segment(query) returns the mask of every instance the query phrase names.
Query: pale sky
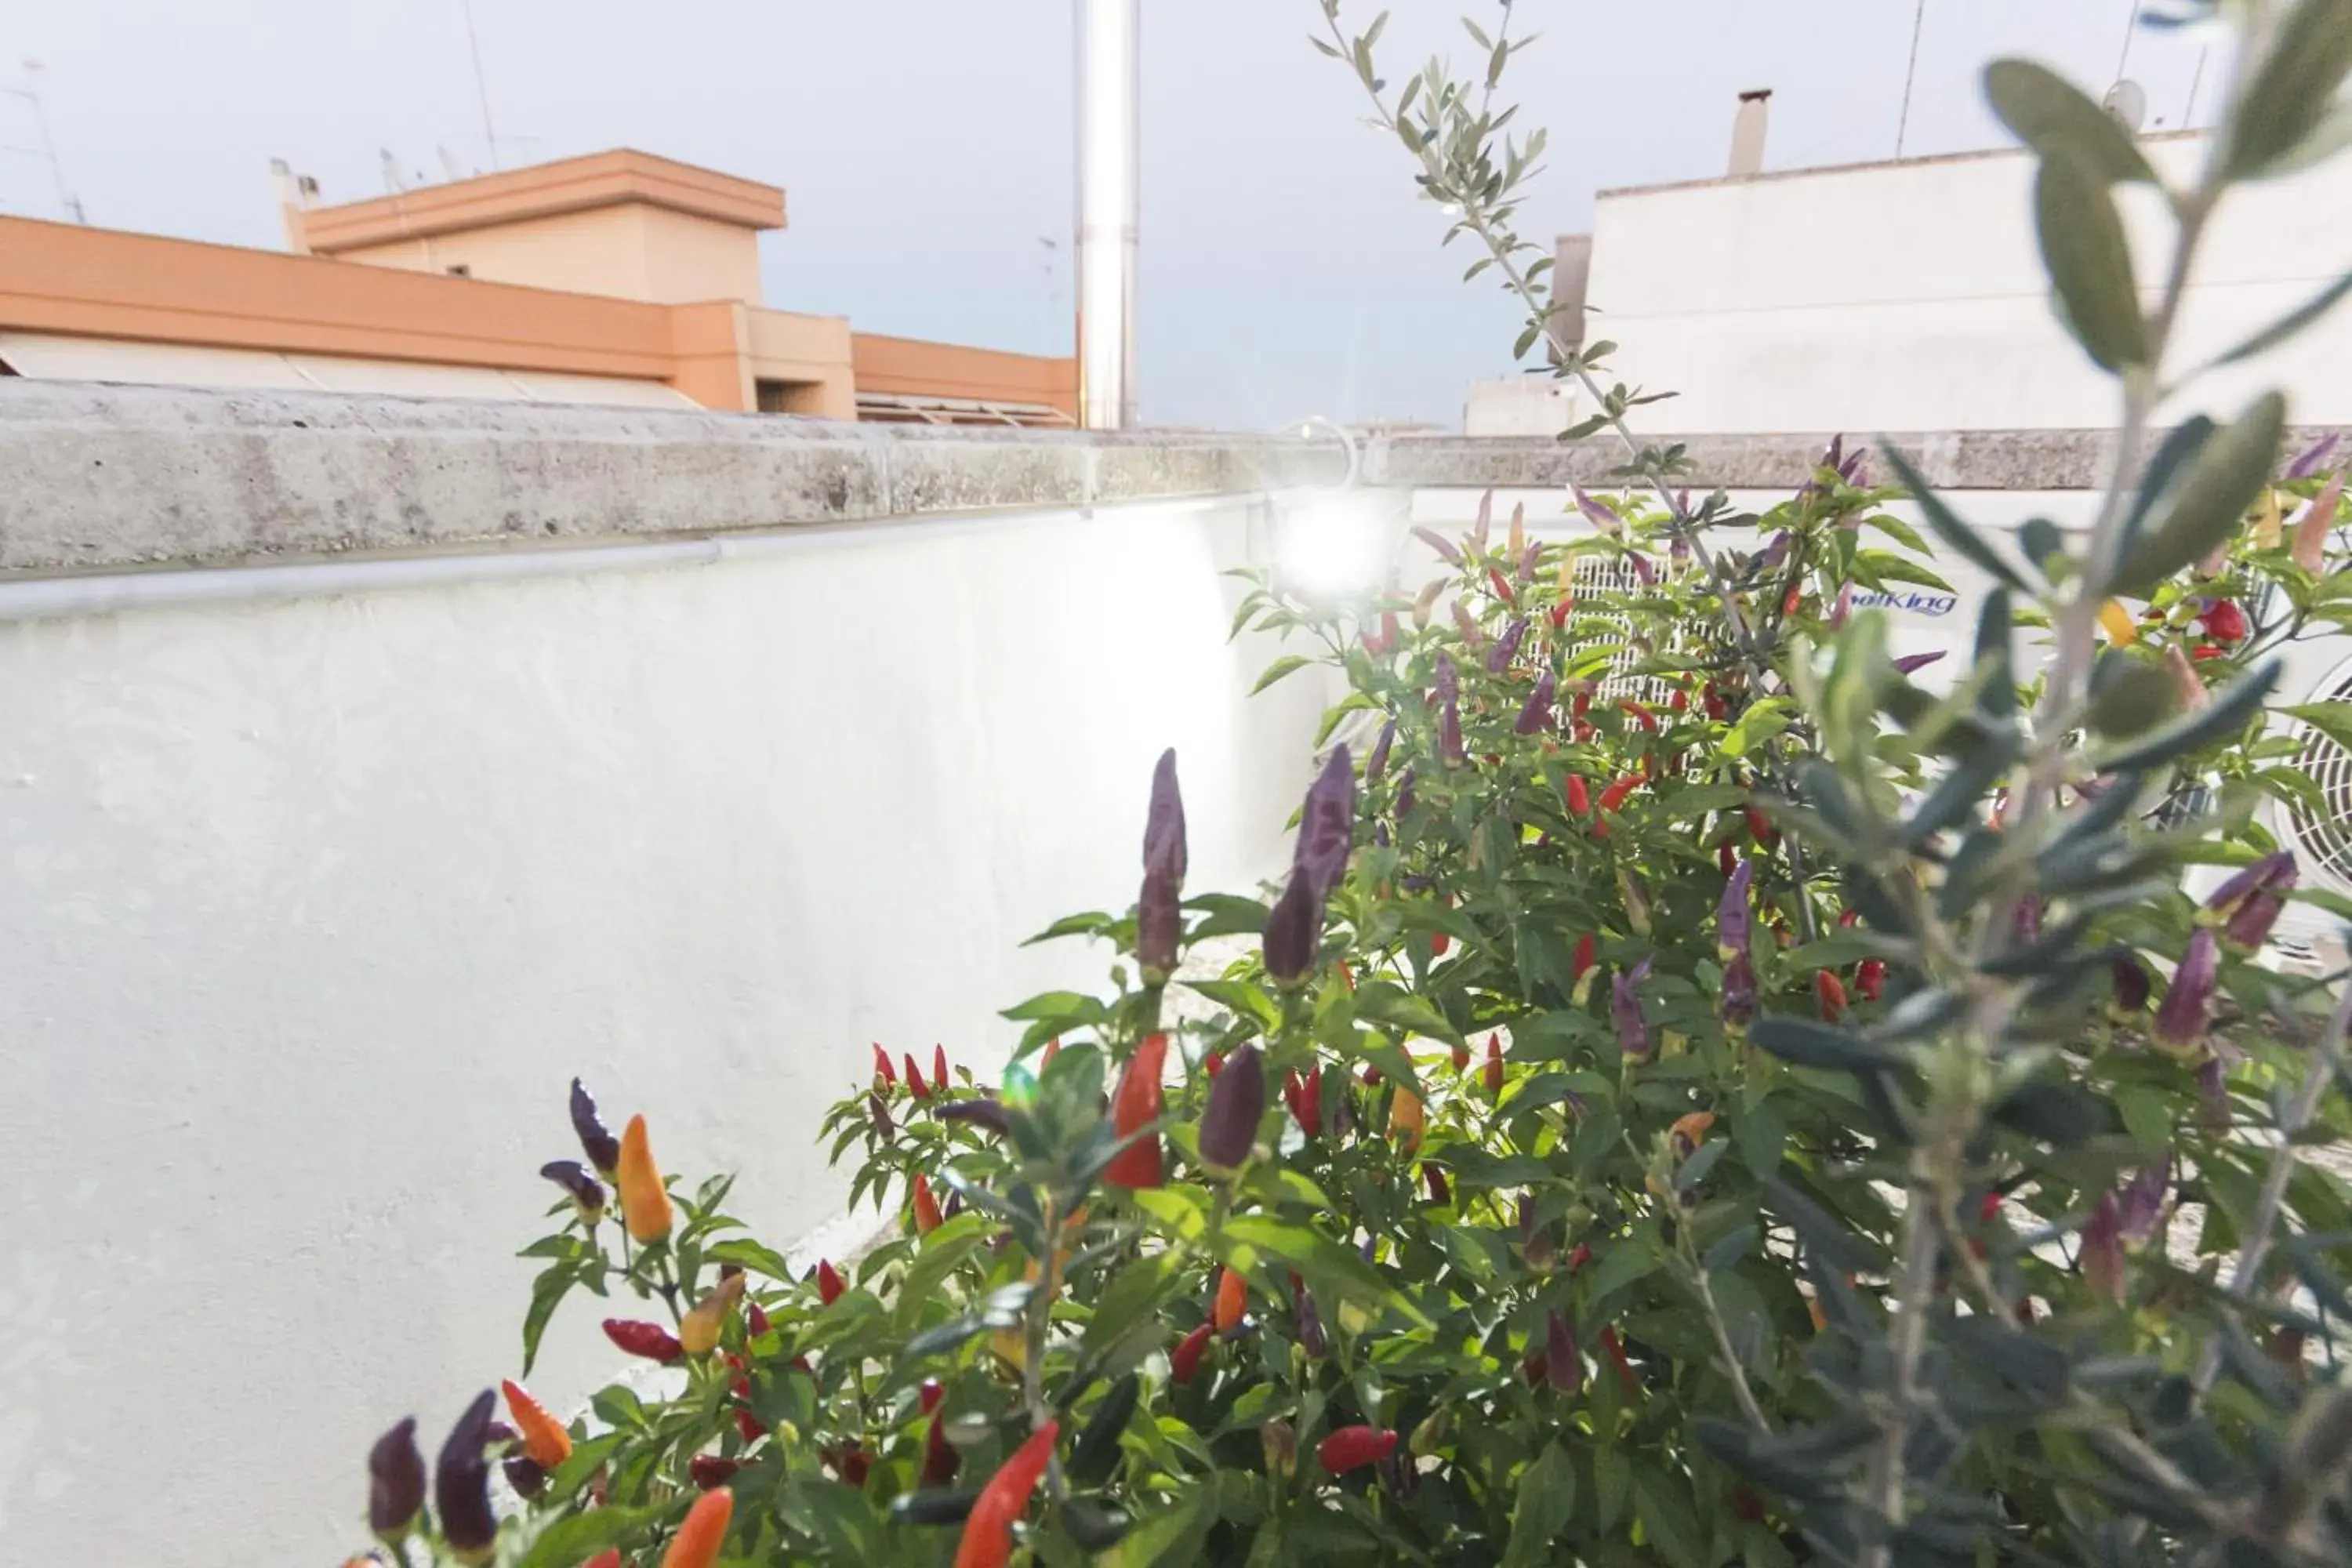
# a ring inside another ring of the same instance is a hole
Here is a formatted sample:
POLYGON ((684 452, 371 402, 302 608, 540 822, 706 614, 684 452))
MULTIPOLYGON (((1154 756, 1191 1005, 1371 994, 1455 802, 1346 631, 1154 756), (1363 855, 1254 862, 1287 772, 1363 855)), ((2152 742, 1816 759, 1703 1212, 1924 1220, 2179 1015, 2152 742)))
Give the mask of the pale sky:
MULTIPOLYGON (((1068 352, 1073 79, 1070 0, 472 0, 499 156, 510 165, 625 144, 785 186, 792 226, 762 240, 767 304, 850 318, 862 329, 1041 353, 1068 352)), ((1456 421, 1468 381, 1507 372, 1517 312, 1485 283, 1463 286, 1464 243, 1441 252, 1437 213, 1417 198, 1402 148, 1364 127, 1353 75, 1308 48, 1317 0, 1145 0, 1140 389, 1146 421, 1262 428, 1315 415, 1456 421)), ((469 171, 489 163, 461 0, 0 0, 0 86, 21 86, 31 58, 67 180, 96 225, 261 247, 281 243, 266 171, 274 155, 319 178, 330 202, 382 193, 380 148, 438 179, 444 148, 469 171)), ((1595 189, 1720 174, 1738 89, 1775 89, 1768 168, 1881 159, 1892 155, 1916 0, 1517 0, 1520 26, 1544 34, 1505 84, 1553 142, 1524 224, 1538 238, 1587 227, 1595 189)), ((1980 106, 1978 70, 1998 54, 2032 53, 2099 92, 2115 78, 2132 0, 1927 0, 1906 151, 1929 153, 1996 145, 2002 133, 1980 106)), ((1457 16, 1493 21, 1497 0, 1396 0, 1381 58, 1397 80, 1434 49, 1471 58, 1457 16)), ((2148 89, 2152 121, 2179 125, 2199 58, 2196 41, 2139 31, 2127 71, 2148 89)), ((60 211, 47 163, 13 149, 0 155, 0 212, 45 218, 60 211)), ((25 149, 37 135, 23 99, 0 95, 0 148, 25 149)), ((2210 114, 2215 68, 2207 68, 2196 119, 2210 114)), ((1349 0, 1360 26, 1377 7, 1349 0)))

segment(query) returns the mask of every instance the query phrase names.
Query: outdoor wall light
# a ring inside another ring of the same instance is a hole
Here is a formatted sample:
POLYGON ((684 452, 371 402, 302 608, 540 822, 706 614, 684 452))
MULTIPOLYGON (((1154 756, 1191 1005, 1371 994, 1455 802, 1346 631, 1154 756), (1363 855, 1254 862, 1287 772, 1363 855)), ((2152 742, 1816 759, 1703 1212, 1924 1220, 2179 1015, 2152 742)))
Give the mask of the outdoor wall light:
POLYGON ((1305 435, 1320 426, 1338 437, 1348 449, 1348 474, 1339 486, 1275 497, 1273 513, 1273 567, 1277 589, 1304 599, 1326 601, 1360 597, 1374 593, 1391 582, 1407 522, 1408 494, 1359 487, 1360 456, 1354 434, 1320 417, 1305 422, 1298 433, 1305 435))

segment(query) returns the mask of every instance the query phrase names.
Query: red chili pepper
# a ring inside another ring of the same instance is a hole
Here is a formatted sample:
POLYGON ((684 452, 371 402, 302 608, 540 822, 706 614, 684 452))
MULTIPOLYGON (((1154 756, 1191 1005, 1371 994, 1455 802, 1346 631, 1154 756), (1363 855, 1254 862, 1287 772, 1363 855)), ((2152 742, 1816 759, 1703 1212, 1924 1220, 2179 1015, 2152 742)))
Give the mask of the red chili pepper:
POLYGON ((845 1287, 844 1280, 833 1264, 828 1260, 821 1259, 814 1273, 814 1279, 822 1305, 829 1306, 844 1293, 845 1287))
POLYGON ((1286 1101, 1303 1135, 1311 1138, 1317 1136, 1323 1128, 1321 1089, 1321 1068, 1319 1065, 1303 1079, 1292 1068, 1286 1079, 1284 1090, 1286 1101))
POLYGON ((1754 805, 1742 808, 1751 836, 1759 846, 1769 847, 1777 838, 1778 834, 1763 813, 1754 805))
POLYGON ((1223 1051, 1212 1049, 1203 1059, 1203 1068, 1207 1076, 1213 1079, 1224 1065, 1225 1056, 1223 1051))
POLYGON ((1490 584, 1497 596, 1507 605, 1516 605, 1516 595, 1509 582, 1504 577, 1496 567, 1489 566, 1486 570, 1490 584))
POLYGON ((1453 1066, 1457 1072, 1466 1070, 1472 1058, 1466 1044, 1458 1044, 1452 1048, 1451 1056, 1453 1066))
POLYGON ((1834 973, 1824 969, 1816 971, 1813 983, 1818 1010, 1824 1022, 1838 1022, 1848 1006, 1848 998, 1843 984, 1834 973))
POLYGON ((2246 618, 2241 607, 2232 600, 2219 599, 2207 610, 2202 617, 2208 637, 2221 644, 2235 644, 2246 637, 2248 629, 2246 618))
POLYGON ((1592 1255, 1589 1245, 1580 1243, 1572 1250, 1568 1262, 1568 1268, 1570 1274, 1574 1273, 1590 1261, 1592 1255))
POLYGON ((1364 1084, 1368 1087, 1377 1087, 1382 1079, 1380 1070, 1377 1067, 1368 1065, 1362 1071, 1361 1078, 1364 1084))
POLYGON ((1728 703, 1711 682, 1704 689, 1702 696, 1705 711, 1709 719, 1720 721, 1727 716, 1728 703))
POLYGON ((1888 970, 1885 961, 1876 958, 1869 958, 1861 962, 1856 970, 1855 980, 1856 990, 1865 998, 1874 1002, 1881 1000, 1888 970))
POLYGON ((1767 1517, 1765 1506, 1757 1494, 1744 1485, 1735 1485, 1729 1498, 1730 1510, 1735 1518, 1745 1523, 1761 1524, 1767 1517))
POLYGON ((1572 599, 1562 598, 1549 611, 1550 622, 1555 630, 1562 629, 1572 607, 1572 599))
POLYGON ((1589 932, 1581 935, 1573 950, 1571 981, 1580 980, 1595 966, 1597 960, 1597 942, 1594 935, 1589 932))
POLYGON ((1718 845, 1717 857, 1719 871, 1727 878, 1736 870, 1736 858, 1729 841, 1727 840, 1718 845))
POLYGON ((1339 1475, 1376 1463, 1394 1452, 1399 1436, 1392 1430, 1358 1425, 1337 1428, 1326 1436, 1317 1447, 1318 1461, 1328 1473, 1339 1475))
POLYGON ((1801 600, 1801 589, 1798 586, 1792 585, 1786 594, 1782 606, 1783 616, 1793 616, 1798 613, 1801 600))
POLYGON ((1450 935, 1441 931, 1431 933, 1430 940, 1430 950, 1433 959, 1444 956, 1450 947, 1450 935))
POLYGON ((702 1491, 709 1491, 727 1484, 743 1467, 743 1461, 709 1454, 695 1456, 689 1466, 689 1478, 693 1485, 702 1491))
POLYGON ((1645 732, 1654 734, 1658 732, 1658 721, 1652 710, 1643 704, 1631 700, 1620 700, 1618 703, 1620 710, 1633 718, 1645 732))
POLYGON ((1049 1421, 1040 1426, 1000 1468, 982 1489, 967 1521, 953 1568, 1004 1568, 1012 1550, 1011 1526, 1026 1510, 1029 1499, 1050 1462, 1059 1429, 1059 1423, 1049 1421))
POLYGON ((898 1075, 887 1052, 876 1041, 873 1045, 876 1076, 886 1083, 895 1086, 898 1082, 898 1075))
POLYGON ((1499 1042, 1499 1032, 1490 1034, 1483 1072, 1484 1088, 1490 1096, 1499 1097, 1505 1083, 1505 1071, 1503 1053, 1499 1042))
POLYGON ((2191 657, 2198 661, 2207 661, 2227 658, 2227 649, 2210 643, 2201 643, 2191 649, 2191 657))
POLYGON ((1686 692, 1677 689, 1670 697, 1668 706, 1671 710, 1678 713, 1685 711, 1688 707, 1688 697, 1686 692))
POLYGON ((674 1335, 656 1323, 636 1321, 605 1320, 603 1324, 604 1331, 614 1345, 626 1353, 650 1359, 666 1364, 678 1360, 684 1353, 682 1345, 674 1335))
POLYGON ((918 1173, 913 1180, 912 1205, 914 1220, 919 1235, 928 1235, 940 1225, 943 1217, 925 1175, 918 1173))
POLYGON ((1580 817, 1590 814, 1591 797, 1588 783, 1581 776, 1570 775, 1567 780, 1565 789, 1567 805, 1570 815, 1580 817))
MULTIPOLYGON (((1168 1037, 1164 1033, 1147 1036, 1131 1055, 1118 1081, 1113 1102, 1114 1131, 1122 1138, 1129 1137, 1160 1120, 1162 1105, 1162 1077, 1168 1037)), ((1107 1183, 1131 1189, 1157 1188, 1165 1183, 1160 1140, 1156 1131, 1136 1139, 1120 1151, 1103 1173, 1107 1183)))
POLYGON ((1171 1380, 1177 1385, 1187 1385, 1196 1373, 1202 1355, 1214 1331, 1214 1324, 1207 1321, 1187 1334, 1171 1355, 1171 1380))
POLYGON ((1579 687, 1572 697, 1570 704, 1571 718, 1582 718, 1589 712, 1592 700, 1592 692, 1589 683, 1579 687))
POLYGON ((1857 910, 1848 909, 1841 912, 1836 922, 1839 929, 1851 929, 1859 923, 1861 918, 1857 910))
POLYGON ((931 1096, 931 1089, 922 1078, 916 1062, 910 1053, 906 1053, 903 1058, 903 1067, 908 1088, 918 1100, 928 1100, 931 1096))
POLYGON ((923 1458, 919 1475, 920 1484, 926 1487, 943 1487, 953 1480, 961 1467, 961 1455, 947 1440, 944 1430, 943 1413, 934 1413, 930 1418, 926 1435, 923 1458))
POLYGON ((1641 1384, 1630 1363, 1613 1325, 1604 1326, 1601 1334, 1602 1342, 1616 1368, 1625 1397, 1629 1402, 1639 1397, 1641 1384))
POLYGON ((751 1301, 747 1309, 747 1330, 751 1338, 757 1338, 766 1335, 771 1330, 772 1324, 761 1305, 756 1301, 751 1301))
POLYGON ((1593 739, 1597 731, 1591 723, 1580 719, 1571 721, 1571 740, 1580 744, 1593 739))
POLYGON ((933 1061, 934 1071, 930 1086, 936 1090, 943 1092, 948 1089, 950 1082, 949 1065, 942 1044, 935 1042, 935 1052, 933 1061))
POLYGON ((1630 774, 1617 780, 1606 788, 1600 798, 1599 808, 1603 814, 1617 811, 1631 794, 1643 780, 1637 774, 1630 774))
POLYGON ((619 1547, 607 1549, 582 1564, 582 1568, 623 1568, 623 1560, 619 1547))

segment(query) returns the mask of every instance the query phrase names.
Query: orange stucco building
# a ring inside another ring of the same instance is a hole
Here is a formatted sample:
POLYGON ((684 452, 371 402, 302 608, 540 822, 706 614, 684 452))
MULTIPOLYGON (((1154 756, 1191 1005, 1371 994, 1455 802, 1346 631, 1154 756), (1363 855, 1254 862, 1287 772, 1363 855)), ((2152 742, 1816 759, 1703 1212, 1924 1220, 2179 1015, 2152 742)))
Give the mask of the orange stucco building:
POLYGON ((17 218, 0 218, 0 373, 51 377, 677 405, 853 418, 1068 425, 1076 416, 1076 361, 853 332, 846 320, 767 309, 761 295, 757 237, 786 224, 782 189, 635 152, 618 150, 330 206, 318 205, 310 182, 280 177, 289 255, 17 218))

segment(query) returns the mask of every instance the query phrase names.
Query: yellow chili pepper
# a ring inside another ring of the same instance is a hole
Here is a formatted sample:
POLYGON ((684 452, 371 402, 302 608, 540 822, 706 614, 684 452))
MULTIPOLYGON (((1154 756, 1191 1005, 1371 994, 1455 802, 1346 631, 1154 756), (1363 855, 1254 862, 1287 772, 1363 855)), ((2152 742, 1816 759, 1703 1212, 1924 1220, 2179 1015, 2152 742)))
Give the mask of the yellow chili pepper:
POLYGON ((677 1335, 683 1349, 691 1355, 709 1354, 719 1344, 723 1326, 745 1290, 745 1276, 739 1274, 730 1276, 683 1317, 677 1335))
POLYGON ((2138 638, 2139 632, 2137 621, 2119 601, 2109 599, 2102 606, 2098 614, 2099 619, 2114 645, 2118 647, 2128 647, 2138 638))
POLYGON ((1425 1131, 1425 1110, 1423 1101, 1408 1089, 1400 1084, 1395 1090, 1389 1119, 1390 1129, 1409 1152, 1418 1152, 1425 1131))
POLYGON ((633 1117, 625 1129, 616 1179, 625 1226, 631 1237, 642 1246, 666 1238, 672 1227, 674 1214, 659 1169, 651 1153, 646 1121, 642 1114, 633 1117))

